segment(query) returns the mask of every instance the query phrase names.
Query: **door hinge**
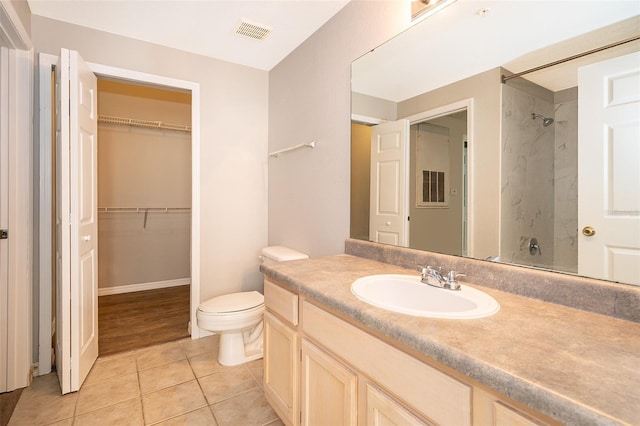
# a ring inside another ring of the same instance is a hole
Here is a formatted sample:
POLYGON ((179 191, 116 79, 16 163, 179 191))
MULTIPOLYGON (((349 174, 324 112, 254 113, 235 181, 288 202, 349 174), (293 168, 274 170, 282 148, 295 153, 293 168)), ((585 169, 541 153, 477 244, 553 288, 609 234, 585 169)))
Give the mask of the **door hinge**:
POLYGON ((0 240, 7 239, 8 239, 8 229, 0 229, 0 240))

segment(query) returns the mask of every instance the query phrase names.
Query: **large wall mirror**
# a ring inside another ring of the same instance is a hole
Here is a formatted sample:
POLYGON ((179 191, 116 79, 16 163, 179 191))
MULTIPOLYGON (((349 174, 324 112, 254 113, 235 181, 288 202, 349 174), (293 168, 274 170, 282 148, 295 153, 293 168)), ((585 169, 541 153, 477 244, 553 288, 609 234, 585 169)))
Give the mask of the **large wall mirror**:
POLYGON ((631 284, 640 285, 640 11, 638 1, 489 1, 457 0, 352 63, 351 237, 437 252, 541 268, 631 284))

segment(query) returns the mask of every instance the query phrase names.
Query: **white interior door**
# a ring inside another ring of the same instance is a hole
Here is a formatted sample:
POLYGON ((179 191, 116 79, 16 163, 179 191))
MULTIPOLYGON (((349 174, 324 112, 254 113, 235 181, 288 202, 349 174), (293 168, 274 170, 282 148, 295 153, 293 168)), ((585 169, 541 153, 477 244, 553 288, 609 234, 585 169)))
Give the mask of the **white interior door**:
POLYGON ((579 71, 579 236, 579 253, 578 268, 580 274, 605 279, 640 285, 640 52, 630 54, 583 67, 579 71), (591 228, 596 232, 589 236, 591 228))
POLYGON ((56 256, 58 265, 56 281, 57 295, 56 326, 56 365, 63 393, 77 391, 86 377, 98 355, 97 280, 97 78, 76 52, 62 49, 56 68, 56 188, 57 195, 56 220, 57 231, 56 256))
POLYGON ((408 246, 408 157, 409 120, 400 120, 395 122, 381 124, 372 127, 371 144, 370 213, 370 239, 375 242, 404 246, 408 246))

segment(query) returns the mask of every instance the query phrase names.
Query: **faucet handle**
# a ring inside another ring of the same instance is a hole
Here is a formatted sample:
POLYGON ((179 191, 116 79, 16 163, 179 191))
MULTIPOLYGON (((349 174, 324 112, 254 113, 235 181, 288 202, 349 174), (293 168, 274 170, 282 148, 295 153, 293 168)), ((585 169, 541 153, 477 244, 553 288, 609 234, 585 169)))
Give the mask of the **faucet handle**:
POLYGON ((453 270, 447 274, 446 284, 447 286, 450 290, 461 290, 461 287, 457 280, 458 277, 463 277, 467 275, 463 273, 459 273, 453 270))
POLYGON ((457 280, 458 277, 466 277, 467 275, 463 273, 460 273, 456 271, 452 270, 447 274, 447 278, 449 282, 453 282, 457 280))

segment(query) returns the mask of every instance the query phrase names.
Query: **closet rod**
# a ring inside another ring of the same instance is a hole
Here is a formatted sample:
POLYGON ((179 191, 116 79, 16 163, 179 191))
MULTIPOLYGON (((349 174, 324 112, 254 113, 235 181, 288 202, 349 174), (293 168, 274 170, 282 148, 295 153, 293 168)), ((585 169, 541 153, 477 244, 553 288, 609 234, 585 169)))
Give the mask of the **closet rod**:
POLYGON ((592 54, 638 40, 640 39, 640 36, 635 36, 630 38, 616 42, 603 46, 584 52, 562 59, 526 70, 519 73, 510 75, 508 76, 502 75, 501 79, 503 84, 507 81, 511 79, 516 78, 529 73, 537 71, 560 64, 592 54))
POLYGON ((192 208, 186 207, 98 207, 98 211, 102 213, 137 213, 160 212, 190 212, 192 208))
POLYGON ((167 123, 162 121, 145 120, 102 115, 98 115, 98 123, 104 124, 124 126, 144 128, 165 130, 189 133, 191 133, 191 126, 167 123))

